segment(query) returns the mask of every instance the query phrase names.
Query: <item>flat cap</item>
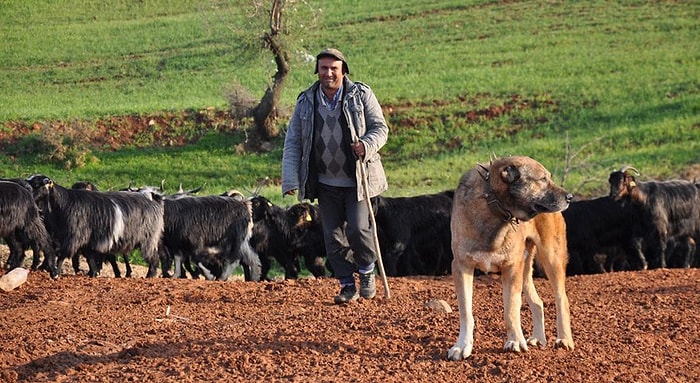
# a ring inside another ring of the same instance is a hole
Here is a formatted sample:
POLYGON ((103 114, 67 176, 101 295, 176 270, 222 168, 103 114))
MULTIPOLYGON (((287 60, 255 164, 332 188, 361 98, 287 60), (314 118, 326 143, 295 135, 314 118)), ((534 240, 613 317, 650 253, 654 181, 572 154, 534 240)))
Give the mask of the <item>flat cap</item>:
POLYGON ((318 73, 318 62, 320 58, 327 57, 331 57, 343 62, 343 73, 349 73, 349 68, 345 57, 341 51, 337 49, 333 48, 326 48, 316 55, 316 67, 314 73, 318 73))

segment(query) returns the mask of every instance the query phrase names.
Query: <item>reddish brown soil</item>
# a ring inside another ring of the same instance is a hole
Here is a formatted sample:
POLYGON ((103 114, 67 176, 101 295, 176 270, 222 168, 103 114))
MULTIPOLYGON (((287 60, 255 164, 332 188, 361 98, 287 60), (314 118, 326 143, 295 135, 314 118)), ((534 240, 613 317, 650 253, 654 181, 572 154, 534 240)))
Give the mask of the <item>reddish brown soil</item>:
MULTIPOLYGON (((476 329, 474 354, 467 361, 451 362, 445 358, 458 333, 458 318, 451 277, 390 278, 391 299, 385 301, 380 282, 378 297, 344 306, 331 305, 331 298, 337 291, 336 281, 327 279, 256 283, 239 281, 215 282, 200 280, 90 278, 69 273, 54 282, 43 272, 32 272, 25 284, 10 292, 0 291, 0 335, 0 382, 107 382, 126 381, 163 382, 247 381, 286 382, 457 382, 694 382, 700 375, 700 359, 696 349, 700 341, 700 269, 673 269, 571 277, 567 281, 576 349, 570 352, 550 347, 554 336, 554 305, 547 280, 535 280, 545 305, 550 346, 520 354, 502 351, 504 336, 500 283, 497 276, 476 277, 475 300, 476 329), (426 302, 442 298, 455 310, 449 314, 424 307, 426 302)), ((523 321, 529 330, 529 311, 523 307, 523 321)))
POLYGON ((33 135, 40 135, 44 136, 48 133, 64 137, 69 137, 77 143, 86 144, 90 147, 103 150, 116 150, 130 146, 145 147, 182 146, 194 141, 206 131, 215 129, 222 130, 235 130, 236 122, 227 112, 211 109, 199 110, 201 111, 167 112, 150 115, 131 115, 107 117, 95 120, 58 120, 34 122, 22 121, 5 121, 0 124, 0 147, 4 147, 22 138, 33 135), (193 131, 195 126, 201 131, 193 131))

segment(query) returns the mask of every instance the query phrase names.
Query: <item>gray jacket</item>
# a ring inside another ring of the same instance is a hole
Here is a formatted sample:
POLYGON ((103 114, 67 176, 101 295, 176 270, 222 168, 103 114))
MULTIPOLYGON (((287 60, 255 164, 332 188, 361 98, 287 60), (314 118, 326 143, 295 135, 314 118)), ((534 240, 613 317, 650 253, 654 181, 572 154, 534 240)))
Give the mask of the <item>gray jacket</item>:
MULTIPOLYGON (((344 93, 341 105, 353 142, 358 139, 364 143, 365 149, 364 163, 368 180, 368 192, 371 198, 387 190, 388 186, 379 151, 386 142, 388 134, 388 128, 380 105, 370 87, 360 82, 352 82, 345 76, 344 83, 344 93)), ((282 165, 282 195, 296 188, 299 202, 305 199, 314 200, 317 196, 315 192, 316 188, 310 176, 309 162, 311 154, 314 131, 314 102, 319 86, 318 81, 301 93, 297 100, 295 108, 286 133, 282 165)), ((356 162, 356 176, 359 202, 364 199, 361 174, 360 161, 356 162)))

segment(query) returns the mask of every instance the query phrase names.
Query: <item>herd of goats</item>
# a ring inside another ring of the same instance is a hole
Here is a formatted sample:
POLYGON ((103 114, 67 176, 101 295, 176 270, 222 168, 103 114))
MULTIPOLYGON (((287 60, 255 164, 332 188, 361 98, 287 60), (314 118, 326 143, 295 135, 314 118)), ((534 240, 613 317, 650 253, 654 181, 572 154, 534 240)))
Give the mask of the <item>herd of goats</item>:
MULTIPOLYGON (((300 203, 286 207, 276 206, 256 191, 250 198, 238 192, 201 196, 198 189, 166 195, 161 187, 127 188, 121 191, 100 191, 90 182, 77 182, 69 188, 59 185, 46 175, 35 175, 25 179, 0 179, 0 235, 10 250, 5 270, 23 266, 26 251, 33 250, 32 269, 47 270, 54 279, 59 276, 65 260, 70 259, 75 272, 80 273, 80 257, 87 259, 89 276, 98 276, 104 263, 110 263, 116 277, 122 276, 117 260, 121 254, 126 267, 125 277, 131 276, 129 255, 138 250, 148 266, 147 277, 156 277, 160 268, 162 277, 204 277, 210 280, 227 280, 238 265, 243 266, 246 281, 267 280, 274 260, 284 269, 285 278, 297 278, 304 267, 316 277, 332 275, 326 264, 322 228, 316 204, 300 203)), ((569 256, 567 275, 672 267, 699 267, 696 244, 700 238, 700 184, 681 180, 637 182, 638 170, 628 166, 609 174, 610 194, 599 198, 575 201, 562 213, 566 221, 569 256)), ((383 262, 388 276, 428 275, 449 275, 452 260, 450 226, 453 191, 409 197, 378 197, 372 200, 383 262)))

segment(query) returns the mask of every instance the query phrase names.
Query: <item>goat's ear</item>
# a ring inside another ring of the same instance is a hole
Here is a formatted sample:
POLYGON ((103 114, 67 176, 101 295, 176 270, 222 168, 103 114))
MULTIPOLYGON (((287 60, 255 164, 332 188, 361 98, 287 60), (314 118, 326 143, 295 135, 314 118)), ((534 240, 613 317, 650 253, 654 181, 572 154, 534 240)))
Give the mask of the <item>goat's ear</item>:
POLYGON ((521 175, 519 170, 516 166, 510 165, 508 166, 507 166, 501 170, 501 178, 507 183, 512 183, 516 181, 520 178, 521 175))

